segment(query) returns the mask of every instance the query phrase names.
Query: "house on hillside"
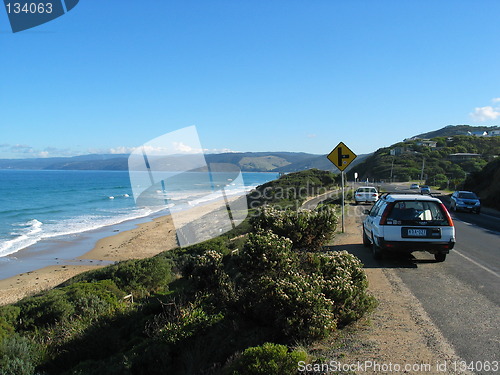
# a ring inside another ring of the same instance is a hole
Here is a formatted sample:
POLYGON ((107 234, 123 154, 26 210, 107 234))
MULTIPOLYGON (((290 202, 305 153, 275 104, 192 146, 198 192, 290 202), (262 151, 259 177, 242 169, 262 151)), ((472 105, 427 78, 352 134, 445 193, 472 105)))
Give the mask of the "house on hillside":
POLYGON ((397 156, 403 154, 412 152, 412 151, 409 147, 405 146, 397 146, 399 147, 394 147, 394 148, 390 150, 390 155, 395 156, 397 156))
POLYGON ((438 142, 427 139, 423 139, 418 141, 415 143, 417 146, 425 146, 429 147, 434 148, 437 146, 437 143, 438 142))
POLYGON ((468 131, 467 134, 468 135, 479 137, 483 137, 488 136, 488 132, 484 131, 471 131, 473 132, 468 131))
POLYGON ((448 155, 448 159, 451 161, 455 162, 462 161, 470 160, 478 158, 482 155, 479 154, 471 153, 454 153, 456 154, 452 154, 448 155))

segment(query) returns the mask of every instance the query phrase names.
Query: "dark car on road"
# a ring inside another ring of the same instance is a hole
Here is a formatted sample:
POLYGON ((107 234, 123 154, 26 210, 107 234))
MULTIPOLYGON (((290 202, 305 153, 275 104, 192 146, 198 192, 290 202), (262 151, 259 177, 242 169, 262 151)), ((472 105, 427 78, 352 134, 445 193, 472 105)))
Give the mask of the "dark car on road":
POLYGON ((430 194, 431 192, 430 187, 428 185, 424 185, 420 187, 420 190, 421 194, 430 194))
POLYGON ((473 212, 479 214, 481 210, 481 204, 480 200, 474 192, 466 191, 455 191, 451 197, 450 206, 451 210, 458 211, 464 211, 473 212))

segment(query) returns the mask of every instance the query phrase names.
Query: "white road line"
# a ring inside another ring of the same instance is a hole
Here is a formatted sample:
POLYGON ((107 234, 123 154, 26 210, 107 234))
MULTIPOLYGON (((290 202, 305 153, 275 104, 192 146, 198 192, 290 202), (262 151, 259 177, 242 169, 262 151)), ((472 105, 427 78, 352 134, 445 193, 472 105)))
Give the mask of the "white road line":
POLYGON ((472 259, 457 250, 453 250, 453 252, 461 256, 472 263, 486 271, 499 278, 500 278, 500 274, 484 266, 472 259))
POLYGON ((487 214, 482 213, 481 216, 485 216, 496 220, 500 220, 500 218, 497 216, 495 216, 487 214))

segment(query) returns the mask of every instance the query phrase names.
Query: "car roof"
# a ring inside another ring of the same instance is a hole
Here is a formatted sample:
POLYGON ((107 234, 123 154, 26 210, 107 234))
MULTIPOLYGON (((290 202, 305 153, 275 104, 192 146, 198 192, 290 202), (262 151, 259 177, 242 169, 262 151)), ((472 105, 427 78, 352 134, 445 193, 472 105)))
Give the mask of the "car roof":
POLYGON ((361 186, 359 187, 358 188, 358 189, 363 188, 370 188, 377 189, 373 186, 361 186))
POLYGON ((432 197, 424 195, 418 194, 389 194, 384 197, 385 200, 389 202, 402 201, 408 201, 412 200, 417 201, 432 201, 440 203, 442 202, 439 199, 432 197))

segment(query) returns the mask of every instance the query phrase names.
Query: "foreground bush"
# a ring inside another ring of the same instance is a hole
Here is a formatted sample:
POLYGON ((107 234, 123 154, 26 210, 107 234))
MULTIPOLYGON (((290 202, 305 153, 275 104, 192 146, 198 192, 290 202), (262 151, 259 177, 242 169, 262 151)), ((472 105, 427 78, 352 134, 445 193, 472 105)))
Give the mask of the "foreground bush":
POLYGON ((31 375, 34 373, 35 367, 40 358, 39 350, 33 342, 29 339, 16 334, 0 341, 0 375, 31 375))
POLYGON ((253 217, 251 222, 255 230, 269 230, 281 236, 289 238, 292 242, 295 249, 301 249, 309 251, 317 251, 328 241, 332 238, 336 228, 337 218, 333 209, 326 207, 319 211, 297 210, 299 211, 287 210, 281 210, 267 206, 260 209, 257 214, 253 217))
POLYGON ((342 251, 325 254, 309 254, 307 261, 307 266, 314 277, 322 282, 321 291, 326 297, 334 302, 333 311, 338 321, 339 325, 345 325, 360 318, 364 314, 375 306, 376 302, 374 297, 368 294, 367 290, 368 286, 366 275, 363 270, 363 265, 359 259, 346 251, 342 251))
POLYGON ((253 347, 247 349, 233 360, 223 373, 229 375, 259 375, 282 374, 284 375, 297 373, 298 365, 299 361, 306 361, 308 355, 303 351, 296 350, 289 353, 287 346, 270 343, 266 343, 261 346, 253 347))
POLYGON ((257 322, 262 326, 271 327, 276 336, 289 342, 296 340, 309 341, 325 337, 337 328, 337 324, 344 325, 359 318, 374 305, 374 299, 367 292, 367 280, 360 261, 354 256, 346 252, 333 252, 329 254, 305 253, 293 250, 291 240, 269 231, 250 234, 247 242, 230 270, 225 270, 223 255, 215 251, 210 251, 198 257, 190 278, 196 282, 196 290, 210 296, 209 300, 217 306, 227 308, 257 322))

